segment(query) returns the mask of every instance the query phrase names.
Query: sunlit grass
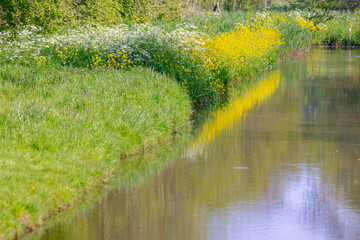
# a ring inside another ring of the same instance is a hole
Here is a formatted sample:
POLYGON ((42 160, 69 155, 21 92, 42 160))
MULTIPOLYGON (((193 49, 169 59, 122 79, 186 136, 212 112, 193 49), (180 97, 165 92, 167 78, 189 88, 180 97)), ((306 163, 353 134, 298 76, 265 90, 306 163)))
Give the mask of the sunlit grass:
POLYGON ((87 192, 106 184, 119 168, 119 163, 123 157, 131 155, 165 142, 175 133, 185 129, 190 113, 190 103, 185 93, 176 82, 160 75, 144 69, 137 68, 127 73, 99 69, 89 70, 41 67, 30 68, 17 65, 1 65, 0 70, 0 181, 1 188, 0 199, 0 238, 13 238, 16 231, 18 235, 37 227, 49 217, 71 206, 85 196, 87 192))

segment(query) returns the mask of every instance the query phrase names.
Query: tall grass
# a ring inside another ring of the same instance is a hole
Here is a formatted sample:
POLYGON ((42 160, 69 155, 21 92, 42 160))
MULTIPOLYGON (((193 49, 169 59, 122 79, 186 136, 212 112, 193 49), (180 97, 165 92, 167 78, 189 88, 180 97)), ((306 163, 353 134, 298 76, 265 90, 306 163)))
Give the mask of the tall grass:
POLYGON ((10 238, 36 228, 50 217, 80 201, 88 191, 92 191, 108 181, 119 168, 119 162, 121 158, 137 153, 169 140, 172 134, 184 130, 190 114, 190 104, 183 90, 172 80, 144 69, 136 68, 127 73, 99 69, 89 70, 43 67, 30 68, 18 65, 1 65, 0 70, 0 184, 1 188, 0 199, 0 238, 10 238))
POLYGON ((337 12, 333 18, 327 21, 325 26, 321 30, 316 33, 316 44, 320 45, 339 46, 360 46, 360 9, 353 12, 347 11, 337 12), (351 30, 351 39, 349 39, 349 27, 351 30))

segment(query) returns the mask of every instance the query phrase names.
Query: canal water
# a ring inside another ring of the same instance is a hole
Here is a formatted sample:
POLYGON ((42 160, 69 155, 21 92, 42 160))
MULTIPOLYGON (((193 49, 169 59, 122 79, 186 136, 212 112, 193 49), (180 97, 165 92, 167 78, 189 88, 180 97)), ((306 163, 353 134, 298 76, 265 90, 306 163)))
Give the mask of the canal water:
POLYGON ((360 239, 360 49, 342 50, 314 49, 312 54, 302 59, 283 63, 262 80, 254 83, 251 91, 243 91, 227 105, 208 115, 180 155, 157 174, 149 177, 144 183, 128 188, 116 188, 92 208, 54 226, 45 232, 41 239, 79 239, 176 240, 229 239, 260 240, 353 240, 360 239))

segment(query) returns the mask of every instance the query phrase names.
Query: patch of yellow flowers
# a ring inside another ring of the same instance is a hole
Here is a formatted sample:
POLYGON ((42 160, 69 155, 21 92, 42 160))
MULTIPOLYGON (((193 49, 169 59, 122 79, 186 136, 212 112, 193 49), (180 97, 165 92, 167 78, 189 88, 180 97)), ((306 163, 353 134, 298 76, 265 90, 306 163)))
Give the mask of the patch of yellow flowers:
POLYGON ((206 40, 205 48, 209 53, 211 59, 224 65, 227 65, 231 69, 232 77, 237 77, 239 72, 243 72, 242 68, 246 67, 254 61, 259 61, 265 64, 269 64, 267 57, 269 57, 271 53, 277 50, 282 43, 280 35, 275 26, 267 26, 261 25, 257 26, 245 25, 239 25, 237 28, 229 32, 226 32, 207 41, 206 40))
POLYGON ((63 64, 84 65, 82 64, 87 63, 85 66, 89 68, 98 66, 106 68, 110 70, 121 69, 130 69, 135 66, 129 58, 127 53, 121 49, 116 52, 112 51, 103 51, 97 47, 93 46, 88 48, 83 48, 75 46, 70 46, 68 47, 56 48, 57 57, 59 57, 63 64))
POLYGON ((44 56, 41 56, 36 58, 37 60, 37 62, 38 66, 42 67, 46 66, 47 60, 48 59, 44 56))
POLYGON ((315 30, 316 32, 316 28, 313 21, 306 19, 302 17, 296 17, 295 19, 298 24, 299 24, 302 29, 306 29, 314 32, 315 30))
MULTIPOLYGON (((185 54, 189 56, 189 60, 198 65, 204 71, 213 75, 211 85, 218 89, 218 92, 224 93, 226 88, 225 83, 221 81, 221 74, 220 69, 225 67, 231 79, 235 79, 250 75, 255 71, 262 67, 267 65, 273 60, 274 54, 279 48, 282 43, 281 36, 272 18, 266 19, 257 21, 256 23, 238 24, 237 28, 216 36, 211 36, 204 34, 192 34, 187 38, 196 38, 196 41, 193 41, 192 46, 185 54)), ((277 21, 282 21, 286 18, 279 14, 277 21)))
POLYGON ((359 27, 360 23, 360 7, 359 9, 355 9, 354 11, 355 15, 355 18, 352 23, 354 25, 349 27, 353 27, 354 26, 359 27))

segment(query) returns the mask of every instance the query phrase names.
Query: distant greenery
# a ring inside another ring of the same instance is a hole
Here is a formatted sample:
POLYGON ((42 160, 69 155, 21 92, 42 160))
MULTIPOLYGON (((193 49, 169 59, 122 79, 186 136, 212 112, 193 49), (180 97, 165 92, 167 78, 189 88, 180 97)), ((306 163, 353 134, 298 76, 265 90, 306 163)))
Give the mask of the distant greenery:
POLYGON ((215 0, 217 1, 209 0, 187 0, 186 3, 191 6, 206 10, 213 9, 214 4, 218 4, 221 10, 235 12, 233 11, 246 10, 253 10, 260 9, 265 7, 270 8, 280 8, 288 10, 293 10, 296 8, 301 9, 306 8, 310 8, 326 10, 353 10, 360 7, 360 2, 357 0, 215 0))
POLYGON ((309 8, 327 10, 353 10, 359 7, 360 7, 360 2, 357 0, 296 0, 290 1, 292 0, 288 1, 284 1, 287 3, 292 7, 309 8))
POLYGON ((0 31, 7 29, 11 29, 29 25, 40 27, 48 31, 53 31, 66 26, 77 26, 81 24, 92 24, 111 25, 111 24, 131 21, 142 22, 155 18, 164 19, 178 19, 180 16, 179 5, 179 0, 103 0, 99 1, 95 0, 8 0, 4 1, 0 1, 0 31))

